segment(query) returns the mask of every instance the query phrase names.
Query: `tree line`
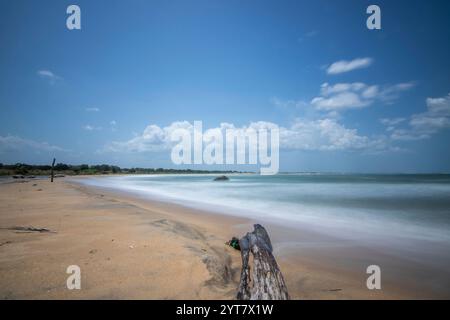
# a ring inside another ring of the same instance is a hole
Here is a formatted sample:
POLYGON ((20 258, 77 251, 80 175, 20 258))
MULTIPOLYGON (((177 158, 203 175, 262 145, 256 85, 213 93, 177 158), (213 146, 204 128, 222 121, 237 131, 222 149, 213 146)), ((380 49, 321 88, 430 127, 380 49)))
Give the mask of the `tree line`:
MULTIPOLYGON (((73 175, 84 175, 107 174, 160 174, 164 173, 169 174, 188 173, 238 173, 238 171, 215 171, 203 170, 181 169, 151 168, 121 168, 118 166, 104 164, 96 165, 80 164, 82 165, 73 165, 61 163, 57 163, 54 167, 54 169, 58 174, 73 175)), ((23 163, 9 164, 4 164, 0 163, 0 175, 49 175, 51 171, 51 165, 32 165, 23 163)))

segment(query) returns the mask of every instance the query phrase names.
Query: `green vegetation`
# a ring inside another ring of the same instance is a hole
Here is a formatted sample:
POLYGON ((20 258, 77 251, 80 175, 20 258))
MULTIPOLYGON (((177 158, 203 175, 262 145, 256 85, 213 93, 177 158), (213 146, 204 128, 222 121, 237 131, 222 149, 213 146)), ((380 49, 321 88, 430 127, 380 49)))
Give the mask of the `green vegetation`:
MULTIPOLYGON (((70 165, 62 163, 57 163, 54 168, 55 174, 61 175, 88 175, 111 174, 181 174, 179 173, 188 174, 215 173, 238 173, 238 171, 212 171, 202 170, 180 169, 148 168, 122 168, 115 166, 103 164, 99 165, 89 165, 85 164, 77 165, 70 165)), ((2 164, 0 162, 0 176, 11 175, 32 175, 36 176, 43 175, 50 175, 51 167, 50 165, 31 165, 22 163, 18 163, 10 165, 2 164)))

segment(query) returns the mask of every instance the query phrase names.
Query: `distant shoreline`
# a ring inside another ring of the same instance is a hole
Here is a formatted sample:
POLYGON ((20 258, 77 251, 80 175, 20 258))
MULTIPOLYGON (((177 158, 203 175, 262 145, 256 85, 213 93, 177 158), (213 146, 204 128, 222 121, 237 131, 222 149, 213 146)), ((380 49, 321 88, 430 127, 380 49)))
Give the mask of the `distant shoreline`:
MULTIPOLYGON (((220 174, 243 173, 252 173, 252 172, 229 170, 209 170, 156 168, 121 168, 118 166, 102 164, 100 165, 89 165, 85 164, 77 165, 73 165, 61 163, 57 163, 54 167, 55 174, 66 175, 95 175, 118 174, 220 174)), ((43 176, 51 174, 52 165, 33 165, 21 163, 11 164, 4 164, 0 163, 0 176, 12 176, 16 175, 29 176, 43 176)))

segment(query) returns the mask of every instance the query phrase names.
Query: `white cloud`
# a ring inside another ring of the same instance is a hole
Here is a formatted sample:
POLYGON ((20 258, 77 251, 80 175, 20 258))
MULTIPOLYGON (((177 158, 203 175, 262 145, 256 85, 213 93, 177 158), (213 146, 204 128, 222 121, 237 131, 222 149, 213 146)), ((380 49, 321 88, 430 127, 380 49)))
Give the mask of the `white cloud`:
POLYGON ((50 84, 54 84, 54 83, 62 78, 51 71, 49 70, 38 70, 37 73, 41 78, 47 79, 50 83, 50 84))
POLYGON ((316 97, 311 100, 311 105, 319 110, 332 111, 338 111, 346 109, 364 108, 372 104, 376 100, 380 100, 384 102, 390 102, 398 97, 399 93, 403 91, 408 90, 415 85, 412 83, 403 83, 390 86, 368 85, 361 82, 356 82, 352 83, 339 83, 332 85, 325 83, 321 85, 321 92, 320 96, 316 97))
POLYGON ((353 83, 339 83, 334 85, 330 85, 327 83, 322 84, 321 89, 321 96, 312 99, 311 103, 316 109, 329 111, 346 109, 359 108, 365 107, 369 105, 373 102, 372 98, 378 91, 377 86, 369 86, 363 83, 357 82, 353 83))
POLYGON ((423 113, 417 114, 412 115, 410 122, 411 127, 416 131, 424 132, 431 134, 436 132, 441 129, 450 127, 450 93, 446 97, 438 98, 427 98, 426 103, 427 107, 427 111, 423 113))
POLYGON ((319 34, 319 31, 315 30, 312 30, 308 32, 304 35, 307 37, 313 37, 319 34))
POLYGON ((447 96, 438 98, 426 98, 427 111, 422 113, 414 114, 410 117, 407 128, 401 128, 395 127, 391 136, 393 140, 417 140, 429 138, 432 135, 444 129, 450 128, 450 93, 447 96))
POLYGON ((394 140, 405 141, 422 140, 430 137, 430 135, 422 133, 416 133, 410 130, 406 129, 396 129, 393 127, 389 127, 389 131, 393 131, 390 137, 394 140))
POLYGON ((114 120, 113 120, 109 122, 110 126, 110 130, 114 132, 117 131, 117 127, 115 126, 117 126, 117 122, 114 120))
POLYGON ((345 109, 358 108, 365 107, 371 104, 370 100, 361 99, 361 96, 353 92, 344 92, 332 96, 328 98, 321 97, 317 97, 311 100, 311 104, 315 106, 318 110, 332 110, 345 109))
POLYGON ((48 70, 39 70, 38 73, 41 76, 50 78, 54 78, 57 76, 54 73, 48 70))
POLYGON ((407 119, 403 117, 398 117, 396 118, 384 118, 380 119, 380 121, 383 125, 388 126, 394 126, 399 124, 405 121, 407 119))
POLYGON ((84 125, 83 128, 84 130, 89 131, 98 131, 102 130, 102 127, 93 126, 88 124, 86 125, 84 125))
MULTIPOLYGON (((356 129, 350 129, 341 124, 335 119, 330 119, 326 118, 318 120, 307 120, 297 119, 288 127, 279 127, 280 133, 280 148, 291 150, 320 150, 324 151, 331 150, 367 150, 373 152, 382 150, 388 148, 385 139, 373 139, 358 133, 356 129)), ((146 127, 142 133, 127 141, 117 142, 113 142, 103 148, 102 152, 158 152, 170 149, 174 145, 170 138, 173 131, 179 128, 183 128, 193 132, 193 125, 186 121, 177 121, 166 127, 162 127, 153 124, 146 127)), ((210 130, 221 130, 222 133, 229 128, 241 130, 266 128, 267 129, 273 128, 276 124, 269 122, 259 121, 257 122, 251 122, 248 126, 238 127, 230 123, 221 123, 217 128, 203 129, 204 134, 210 130)))
POLYGON ((347 61, 348 60, 343 60, 332 63, 326 70, 328 74, 332 74, 333 75, 348 72, 354 70, 363 68, 367 68, 369 66, 373 63, 373 59, 371 58, 365 57, 367 58, 357 58, 353 60, 347 61))
POLYGON ((307 107, 308 105, 308 103, 300 100, 282 100, 276 97, 275 97, 271 99, 271 103, 277 107, 277 108, 284 109, 294 109, 298 108, 307 107))
POLYGON ((193 126, 187 121, 180 121, 178 122, 174 122, 170 125, 162 128, 153 124, 146 127, 142 133, 127 141, 119 142, 113 142, 106 146, 103 151, 116 152, 148 152, 161 151, 169 148, 172 146, 171 135, 173 131, 179 128, 183 128, 189 130, 193 130, 193 126))
POLYGON ((316 30, 312 30, 308 32, 307 32, 302 36, 298 38, 299 43, 300 42, 304 42, 302 41, 306 38, 312 38, 318 35, 319 33, 320 32, 316 30))
POLYGON ((0 136, 0 153, 15 151, 26 149, 32 149, 40 151, 66 151, 66 150, 57 146, 52 145, 46 142, 38 142, 33 140, 21 138, 21 137, 10 135, 5 136, 0 136))
POLYGON ((413 88, 416 84, 415 82, 411 81, 412 82, 401 83, 390 86, 386 86, 380 93, 379 99, 387 103, 391 103, 391 102, 399 97, 400 93, 407 91, 413 88))
POLYGON ((99 108, 95 107, 89 107, 85 109, 87 112, 99 112, 100 110, 99 108))
POLYGON ((296 119, 290 128, 280 128, 280 145, 286 149, 307 150, 359 150, 371 148, 381 149, 385 147, 384 143, 359 134, 356 129, 349 129, 344 126, 333 119, 307 120, 296 119))
POLYGON ((427 98, 426 103, 430 113, 434 114, 435 115, 450 116, 450 92, 447 96, 439 98, 427 98))

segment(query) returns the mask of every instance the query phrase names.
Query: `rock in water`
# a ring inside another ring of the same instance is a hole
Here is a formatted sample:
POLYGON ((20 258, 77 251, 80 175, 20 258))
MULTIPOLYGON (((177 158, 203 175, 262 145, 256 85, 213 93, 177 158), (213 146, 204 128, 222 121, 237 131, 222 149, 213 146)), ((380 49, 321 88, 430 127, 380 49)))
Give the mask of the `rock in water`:
POLYGON ((228 181, 229 179, 228 177, 223 175, 223 176, 216 177, 214 180, 215 181, 228 181))

